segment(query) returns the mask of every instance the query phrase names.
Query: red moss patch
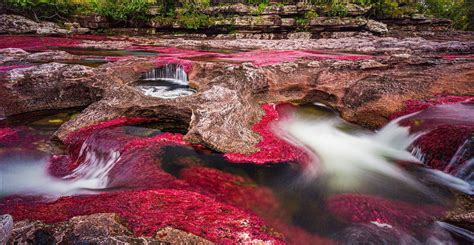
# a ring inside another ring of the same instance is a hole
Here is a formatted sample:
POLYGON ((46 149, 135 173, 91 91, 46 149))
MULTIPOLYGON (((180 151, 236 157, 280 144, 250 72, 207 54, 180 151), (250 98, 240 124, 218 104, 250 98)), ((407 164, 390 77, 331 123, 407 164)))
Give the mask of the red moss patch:
POLYGON ((372 56, 362 55, 339 54, 331 53, 324 53, 315 51, 305 50, 274 50, 270 51, 266 50, 255 50, 257 51, 242 52, 236 53, 220 59, 229 61, 250 62, 257 66, 263 66, 277 64, 281 63, 286 62, 294 61, 301 58, 305 58, 315 60, 352 60, 365 59, 372 58, 372 56))
POLYGON ((32 36, 20 36, 0 35, 0 49, 7 48, 19 48, 23 49, 27 51, 41 51, 46 49, 51 46, 67 47, 78 46, 81 42, 80 40, 68 38, 56 37, 32 36))
POLYGON ((224 156, 232 162, 239 163, 246 163, 244 162, 259 164, 285 162, 292 161, 307 162, 308 156, 304 151, 282 139, 275 135, 272 130, 271 125, 272 122, 277 121, 281 118, 283 112, 278 110, 284 105, 279 106, 272 104, 267 104, 262 106, 263 110, 265 110, 265 114, 259 122, 253 126, 253 130, 261 135, 263 139, 256 145, 261 150, 256 153, 247 155, 239 153, 226 153, 224 156))
POLYGON ((433 106, 443 104, 452 104, 464 102, 472 101, 474 98, 473 96, 443 96, 439 97, 423 100, 409 100, 405 102, 405 107, 401 110, 395 113, 390 116, 390 120, 406 115, 410 114, 427 109, 433 106))
POLYGON ((417 148, 423 158, 423 162, 429 167, 451 173, 455 170, 453 166, 460 167, 466 159, 455 159, 450 169, 447 168, 458 150, 474 133, 474 104, 473 106, 474 97, 470 96, 444 96, 425 100, 411 100, 406 102, 406 107, 391 116, 391 118, 395 118, 417 112, 419 113, 404 119, 399 124, 409 126, 412 133, 424 133, 413 143, 412 148, 417 148))
POLYGON ((95 196, 84 196, 64 197, 52 203, 26 203, 20 202, 16 199, 5 200, 0 205, 0 210, 4 213, 10 213, 17 220, 30 219, 39 220, 50 223, 64 221, 76 216, 98 213, 118 213, 126 220, 129 228, 138 236, 153 236, 158 229, 169 226, 184 230, 206 238, 212 241, 227 244, 232 244, 245 241, 244 237, 248 236, 252 239, 258 239, 279 244, 283 244, 283 241, 265 232, 264 223, 256 215, 251 215, 232 206, 218 202, 214 199, 193 192, 172 189, 168 190, 124 191, 102 194, 95 196))
MULTIPOLYGON (((138 124, 150 120, 141 118, 127 119, 123 118, 109 121, 80 130, 67 138, 70 156, 54 156, 51 160, 50 171, 55 176, 66 176, 81 164, 85 164, 84 151, 99 157, 114 151, 119 152, 120 156, 108 174, 108 188, 117 188, 134 189, 129 191, 122 190, 93 196, 84 195, 61 198, 51 203, 46 203, 39 198, 7 197, 0 201, 0 213, 11 213, 16 220, 41 220, 48 223, 64 221, 76 216, 107 212, 118 213, 126 220, 129 228, 138 236, 142 235, 151 236, 159 229, 168 226, 184 230, 220 243, 229 244, 250 242, 255 239, 281 244, 281 235, 265 226, 264 221, 249 211, 250 205, 238 199, 240 194, 259 190, 255 187, 239 190, 239 185, 230 186, 225 180, 245 181, 244 179, 218 171, 204 170, 188 175, 189 179, 178 179, 163 170, 160 166, 160 153, 163 146, 178 145, 189 147, 180 134, 162 133, 151 137, 135 135, 133 127, 124 127, 124 125, 138 124), (224 181, 220 184, 207 178, 204 174, 210 174, 218 181, 224 181)), ((258 197, 262 204, 274 204, 275 200, 263 201, 272 194, 267 190, 260 193, 269 195, 258 197)), ((11 130, 3 130, 5 136, 13 134, 11 130)))
POLYGON ((435 217, 440 217, 445 211, 442 207, 425 205, 424 207, 420 207, 419 204, 412 204, 395 200, 386 199, 379 197, 365 195, 351 194, 340 194, 328 199, 327 204, 328 209, 335 215, 343 220, 350 222, 363 223, 376 222, 380 224, 388 224, 400 228, 408 230, 417 230, 416 227, 420 228, 429 223, 432 222, 435 217))
POLYGON ((424 163, 432 168, 449 172, 451 171, 446 168, 451 160, 460 147, 474 132, 474 126, 469 127, 467 126, 462 126, 442 125, 424 135, 414 142, 414 144, 423 154, 423 159, 424 163))

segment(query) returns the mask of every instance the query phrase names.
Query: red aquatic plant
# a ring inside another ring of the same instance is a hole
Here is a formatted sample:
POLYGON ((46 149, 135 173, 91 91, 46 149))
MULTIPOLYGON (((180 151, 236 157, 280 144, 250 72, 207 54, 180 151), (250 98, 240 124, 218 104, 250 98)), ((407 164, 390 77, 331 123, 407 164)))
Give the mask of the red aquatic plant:
POLYGON ((272 122, 278 121, 284 115, 284 110, 278 110, 281 108, 285 106, 285 105, 266 104, 261 107, 265 112, 265 114, 259 122, 253 126, 253 130, 262 136, 262 140, 256 145, 260 150, 259 152, 251 154, 232 153, 228 153, 224 155, 230 162, 242 163, 246 162, 258 164, 275 163, 293 161, 306 162, 309 156, 301 149, 276 136, 272 129, 272 122))
POLYGON ((5 48, 21 48, 27 51, 41 51, 46 49, 51 46, 62 47, 70 47, 79 45, 81 42, 81 40, 62 37, 24 36, 26 35, 17 36, 9 35, 0 35, 0 49, 5 48))
MULTIPOLYGON (((204 171, 204 174, 214 173, 213 176, 224 183, 219 184, 198 173, 195 180, 187 178, 179 179, 164 171, 160 166, 160 152, 163 146, 178 145, 190 147, 179 134, 164 133, 153 136, 141 136, 134 133, 133 128, 123 126, 148 121, 141 119, 117 119, 83 129, 71 135, 68 139, 71 156, 54 156, 50 162, 50 171, 55 176, 66 176, 81 164, 88 164, 83 155, 85 151, 100 158, 105 154, 116 151, 121 155, 108 174, 108 188, 133 188, 133 191, 118 191, 95 195, 84 195, 62 198, 47 204, 44 200, 18 197, 5 197, 0 202, 0 212, 12 214, 16 220, 30 219, 51 222, 64 221, 75 216, 106 212, 119 213, 127 225, 137 236, 142 235, 152 236, 159 228, 170 226, 190 232, 215 242, 227 244, 262 240, 278 244, 282 243, 281 235, 266 227, 263 220, 248 210, 249 206, 239 200, 237 194, 248 193, 257 189, 238 190, 238 186, 228 186, 226 180, 246 181, 244 179, 220 172, 204 171), (233 199, 224 201, 223 197, 233 199)), ((6 130, 4 135, 11 135, 6 130)), ((261 201, 266 197, 260 197, 261 201)))
POLYGON ((474 98, 473 96, 441 96, 437 97, 423 100, 409 100, 405 102, 405 106, 399 111, 391 115, 390 118, 392 120, 399 117, 420 111, 424 110, 436 105, 447 104, 454 104, 456 103, 472 101, 474 98))
POLYGON ((64 221, 76 216, 98 213, 117 213, 125 220, 128 227, 138 236, 142 235, 151 236, 159 229, 168 226, 174 227, 222 244, 233 244, 241 242, 251 242, 251 240, 261 240, 279 244, 284 242, 280 239, 266 230, 264 222, 256 216, 229 205, 219 202, 212 198, 190 191, 170 189, 162 189, 158 190, 128 191, 121 191, 90 196, 81 196, 63 197, 51 203, 30 202, 26 203, 15 198, 4 200, 0 204, 0 210, 4 213, 9 213, 17 220, 29 219, 38 220, 50 223, 64 221))
MULTIPOLYGON (((419 113, 404 118, 400 121, 400 125, 409 126, 412 133, 423 133, 412 145, 427 166, 450 173, 455 169, 446 169, 450 163, 455 154, 462 145, 471 137, 474 132, 474 105, 472 96, 442 96, 424 100, 411 100, 406 102, 406 107, 391 116, 395 118, 417 112, 419 113)), ((461 166, 462 162, 453 162, 452 166, 461 166)), ((454 159, 457 161, 463 161, 463 159, 454 159)))
POLYGON ((254 50, 256 51, 240 52, 231 54, 226 57, 220 58, 225 61, 229 61, 250 62, 257 66, 263 66, 277 64, 281 63, 286 62, 294 61, 298 59, 303 58, 315 60, 354 60, 372 58, 372 56, 362 55, 357 55, 337 53, 326 53, 307 50, 254 50))
POLYGON ((331 197, 327 201, 327 207, 329 211, 339 218, 347 222, 362 223, 368 223, 373 222, 377 224, 384 225, 384 224, 406 230, 415 230, 416 227, 422 227, 433 221, 435 217, 440 217, 445 211, 442 207, 433 205, 425 205, 421 208, 419 204, 413 204, 397 200, 392 200, 374 196, 355 194, 341 194, 331 197))

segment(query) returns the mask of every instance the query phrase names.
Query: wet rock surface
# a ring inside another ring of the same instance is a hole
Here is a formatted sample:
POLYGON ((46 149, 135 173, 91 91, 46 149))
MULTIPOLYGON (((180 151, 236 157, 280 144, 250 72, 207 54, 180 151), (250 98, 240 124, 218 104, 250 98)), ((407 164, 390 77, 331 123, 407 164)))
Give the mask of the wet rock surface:
MULTIPOLYGON (((76 118, 63 125, 57 133, 59 139, 64 140, 73 132, 82 128, 119 117, 158 117, 163 120, 173 121, 189 129, 184 139, 195 144, 200 144, 220 152, 255 153, 261 150, 256 146, 263 138, 251 129, 264 115, 261 105, 271 103, 291 102, 308 103, 318 102, 331 106, 339 111, 344 119, 371 128, 379 127, 386 123, 390 115, 403 107, 406 100, 430 98, 442 93, 453 95, 469 95, 474 93, 472 84, 474 65, 469 55, 448 56, 432 53, 433 50, 457 50, 461 52, 470 52, 473 42, 456 42, 455 46, 437 41, 427 54, 424 48, 402 44, 415 52, 425 52, 425 55, 397 54, 383 56, 361 55, 336 55, 305 51, 282 51, 248 52, 226 55, 211 53, 207 54, 223 61, 215 62, 175 59, 175 62, 183 62, 188 66, 192 64, 189 75, 190 85, 198 92, 192 95, 168 100, 146 96, 132 85, 140 75, 163 63, 156 59, 127 57, 120 61, 93 68, 83 66, 53 63, 22 69, 15 69, 6 73, 2 91, 6 103, 2 105, 3 114, 8 115, 37 110, 91 105, 76 118), (225 61, 244 62, 248 60, 254 63, 233 64, 225 61)), ((17 49, 3 50, 3 60, 39 60, 74 59, 75 57, 62 52, 28 54, 17 49)), ((374 45, 379 45, 384 39, 380 37, 374 45)), ((202 41, 204 45, 219 41, 202 41)), ((392 38, 392 42, 403 43, 392 38)), ((426 46, 426 42, 415 42, 426 46)), ((196 54, 202 57, 206 54, 196 54)))
MULTIPOLYGON (((65 146, 47 162, 52 176, 65 177, 86 161, 82 148, 101 154, 118 151, 120 157, 109 173, 108 192, 91 195, 65 196, 53 201, 11 197, 3 198, 0 203, 0 212, 12 214, 16 221, 12 231, 11 241, 21 243, 26 241, 106 244, 113 243, 283 243, 306 244, 317 241, 321 244, 330 244, 334 241, 283 222, 292 216, 281 211, 281 203, 270 189, 257 185, 250 179, 202 166, 199 159, 179 159, 177 164, 185 169, 166 170, 166 162, 160 154, 170 147, 182 147, 190 151, 211 149, 223 153, 222 158, 230 162, 262 164, 305 162, 307 157, 304 152, 278 138, 271 129, 272 123, 284 117, 283 108, 292 104, 323 103, 337 110, 344 119, 369 128, 378 128, 394 118, 441 104, 452 104, 464 110, 472 100, 474 75, 473 43, 463 37, 451 42, 414 38, 376 37, 370 35, 335 39, 301 41, 297 40, 168 40, 138 37, 105 39, 91 36, 87 40, 46 38, 40 43, 15 42, 17 48, 0 49, 0 117, 42 110, 81 107, 87 107, 61 126, 53 136, 65 146), (180 65, 188 72, 189 85, 197 92, 188 96, 166 99, 147 96, 134 85, 145 73, 170 63, 180 65), (127 49, 125 54, 110 57, 110 49, 104 56, 108 63, 95 67, 68 63, 84 59, 67 51, 44 50, 46 45, 62 43, 66 47, 127 49), (221 52, 158 47, 152 45, 211 48, 224 47, 226 41, 231 47, 243 49, 267 47, 263 50, 221 52), (143 132, 133 127, 152 122, 173 125, 179 134, 148 129, 143 132), (131 189, 116 189, 124 186, 131 189)), ((410 203, 365 195, 339 194, 327 200, 330 213, 343 222, 367 223, 375 220, 392 225, 397 229, 395 233, 382 227, 351 227, 343 234, 351 239, 350 232, 364 230, 395 234, 394 241, 414 224, 428 223, 442 214, 442 208, 427 205, 422 211, 410 203)), ((451 173, 446 167, 453 157, 459 167, 470 154, 454 158, 458 146, 465 142, 468 148, 473 127, 458 117, 449 128, 439 121, 434 124, 438 128, 415 143, 426 151, 426 165, 451 173), (438 142, 450 142, 440 148, 438 142)), ((48 135, 27 136, 27 128, 1 128, 0 133, 0 147, 21 145, 33 150, 37 137, 46 142, 48 135)), ((468 200, 459 204, 460 209, 447 215, 446 220, 467 227, 472 227, 472 206, 468 200)), ((421 124, 415 119, 409 122, 415 131, 421 124)), ((0 36, 0 40, 14 40, 9 36, 0 36)))

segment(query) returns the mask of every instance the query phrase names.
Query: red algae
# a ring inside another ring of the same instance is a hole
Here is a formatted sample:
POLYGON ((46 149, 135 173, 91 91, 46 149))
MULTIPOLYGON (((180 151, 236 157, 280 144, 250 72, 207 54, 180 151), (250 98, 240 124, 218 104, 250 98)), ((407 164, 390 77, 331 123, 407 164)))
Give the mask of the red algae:
POLYGON ((318 60, 352 60, 372 58, 372 56, 362 55, 334 54, 321 53, 313 51, 301 50, 255 50, 257 51, 241 52, 229 55, 228 57, 222 58, 222 60, 227 61, 231 61, 250 62, 259 67, 262 66, 270 65, 293 61, 302 58, 318 60))
MULTIPOLYGON (((238 190, 238 185, 229 187, 225 181, 220 185, 202 174, 214 174, 218 181, 231 180, 246 182, 242 178, 206 169, 201 171, 197 170, 196 180, 184 178, 180 180, 160 168, 160 152, 163 146, 178 145, 189 147, 180 134, 163 133, 150 137, 133 135, 133 128, 124 126, 142 123, 150 119, 138 118, 120 118, 83 129, 68 137, 70 156, 55 156, 51 158, 49 170, 53 176, 65 176, 81 164, 85 164, 83 150, 98 156, 113 151, 119 152, 120 156, 108 174, 107 188, 133 188, 133 191, 118 191, 91 196, 86 195, 67 197, 63 197, 51 203, 46 203, 40 199, 25 197, 7 197, 0 201, 0 212, 12 214, 15 220, 39 220, 50 223, 64 221, 76 216, 107 212, 119 213, 136 236, 152 236, 158 229, 169 226, 193 233, 215 242, 226 244, 243 243, 261 240, 278 244, 284 243, 279 234, 268 229, 263 220, 248 210, 249 205, 238 199, 237 194, 248 193, 253 189, 238 190), (232 198, 232 201, 222 201, 227 198, 232 198)), ((12 130, 3 130, 4 135, 12 135, 12 130)), ((273 199, 263 204, 277 203, 273 199)), ((261 193, 270 195, 268 190, 261 193)), ((267 197, 260 197, 261 201, 267 197)))
POLYGON ((387 224, 405 230, 417 230, 416 227, 421 228, 432 221, 436 217, 442 216, 445 211, 443 207, 432 205, 426 205, 422 207, 418 204, 413 204, 396 200, 385 199, 380 197, 366 195, 352 194, 341 194, 331 197, 327 201, 327 206, 330 211, 339 218, 347 222, 366 223, 375 222, 379 224, 387 224))
POLYGON ((24 203, 16 199, 4 200, 0 205, 0 210, 4 213, 10 213, 16 220, 33 219, 51 223, 64 221, 76 216, 98 213, 117 213, 126 220, 127 226, 138 236, 153 236, 158 229, 168 226, 187 231, 210 240, 224 244, 234 244, 240 242, 246 242, 246 239, 258 239, 283 245, 283 241, 265 232, 263 221, 257 217, 232 206, 218 202, 211 198, 197 193, 181 190, 161 190, 127 191, 108 193, 92 196, 81 196, 63 197, 51 203, 24 203))
POLYGON ((159 66, 168 63, 176 63, 184 66, 187 73, 190 70, 193 59, 207 59, 215 61, 234 62, 250 62, 259 67, 262 66, 270 65, 293 61, 302 58, 317 60, 353 60, 373 58, 373 56, 363 55, 358 55, 339 53, 334 53, 320 52, 309 50, 258 50, 242 52, 224 53, 174 48, 170 47, 146 46, 132 46, 126 49, 129 50, 135 50, 154 51, 159 52, 156 58, 159 66))
POLYGON ((474 96, 442 96, 423 100, 409 100, 405 102, 405 107, 401 110, 395 113, 390 116, 390 120, 406 115, 410 114, 427 109, 433 106, 443 104, 452 104, 464 102, 468 102, 474 100, 474 96))
POLYGON ((462 167, 465 159, 457 159, 452 160, 459 148, 471 137, 474 132, 474 97, 470 96, 442 96, 425 100, 411 100, 406 102, 406 107, 391 116, 391 118, 395 118, 418 112, 418 113, 402 119, 399 123, 404 126, 409 126, 412 133, 424 133, 413 143, 412 147, 427 166, 453 174, 455 173, 458 167, 462 167))
POLYGON ((224 156, 230 161, 236 163, 253 163, 258 164, 277 163, 293 161, 306 162, 309 156, 301 149, 276 136, 272 130, 272 122, 278 121, 282 116, 282 111, 277 110, 284 105, 267 104, 262 106, 262 108, 265 112, 265 114, 259 122, 253 126, 253 130, 262 136, 262 140, 256 146, 261 150, 258 152, 253 154, 227 153, 224 156))
POLYGON ((36 147, 35 143, 47 139, 48 137, 44 135, 38 134, 32 134, 30 129, 26 127, 20 126, 19 127, 7 128, 0 128, 0 147, 14 147, 28 149, 35 149, 36 147))
POLYGON ((0 142, 3 141, 8 141, 12 139, 16 139, 18 137, 17 132, 17 131, 11 128, 1 128, 0 131, 0 142))
POLYGON ((423 162, 432 168, 444 171, 450 173, 453 169, 446 169, 446 168, 458 150, 460 146, 462 146, 465 141, 471 137, 474 132, 474 124, 470 127, 466 126, 462 126, 442 125, 434 129, 422 136, 413 143, 423 155, 423 162))
POLYGON ((184 180, 194 188, 196 188, 196 192, 212 197, 222 202, 251 210, 263 217, 268 217, 276 213, 280 213, 281 208, 278 201, 273 195, 272 191, 268 188, 257 186, 254 182, 247 178, 223 172, 219 170, 205 167, 190 167, 181 171, 179 175, 180 179, 184 180))
POLYGON ((81 42, 80 40, 68 38, 58 37, 53 37, 31 36, 22 36, 0 35, 0 49, 7 48, 19 48, 23 49, 27 51, 41 51, 46 49, 51 46, 65 47, 69 47, 78 46, 81 42))

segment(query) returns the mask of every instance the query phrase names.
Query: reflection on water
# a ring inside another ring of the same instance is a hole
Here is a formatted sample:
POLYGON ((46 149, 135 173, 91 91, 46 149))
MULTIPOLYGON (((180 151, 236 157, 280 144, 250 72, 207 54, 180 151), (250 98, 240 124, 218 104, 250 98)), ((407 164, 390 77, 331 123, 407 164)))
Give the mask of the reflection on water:
POLYGON ((19 126, 24 136, 33 135, 27 142, 14 138, 8 140, 13 144, 3 144, 0 150, 0 164, 2 186, 0 194, 4 196, 15 194, 56 196, 87 193, 93 191, 112 191, 120 189, 175 188, 186 188, 202 193, 214 193, 216 198, 224 194, 225 201, 248 208, 276 227, 290 233, 290 229, 283 229, 281 224, 302 228, 305 232, 331 238, 346 244, 358 243, 387 244, 445 243, 454 242, 450 234, 458 232, 463 239, 470 240, 469 233, 445 223, 436 223, 432 220, 441 217, 451 206, 452 196, 445 177, 439 177, 437 182, 430 178, 430 173, 418 165, 406 161, 417 161, 405 150, 413 141, 407 130, 393 123, 375 134, 343 122, 330 110, 316 106, 299 107, 296 118, 301 121, 286 122, 291 135, 315 153, 314 157, 321 166, 310 179, 300 164, 294 162, 272 165, 231 164, 220 154, 203 149, 180 145, 159 145, 166 138, 158 138, 170 131, 156 125, 122 126, 103 129, 91 134, 80 144, 76 165, 70 169, 65 167, 68 163, 59 161, 53 168, 66 168, 63 174, 51 174, 51 168, 55 158, 50 156, 49 148, 40 147, 34 142, 45 141, 60 124, 75 113, 58 114, 19 126), (198 174, 205 168, 217 171, 217 177, 229 174, 242 177, 242 180, 211 185, 216 180, 205 174, 198 174), (241 194, 240 188, 252 187, 253 192, 261 191, 258 200, 249 200, 240 196, 239 201, 225 199, 227 195, 241 194), (156 142, 146 147, 130 148, 130 146, 143 145, 143 142, 156 142))

